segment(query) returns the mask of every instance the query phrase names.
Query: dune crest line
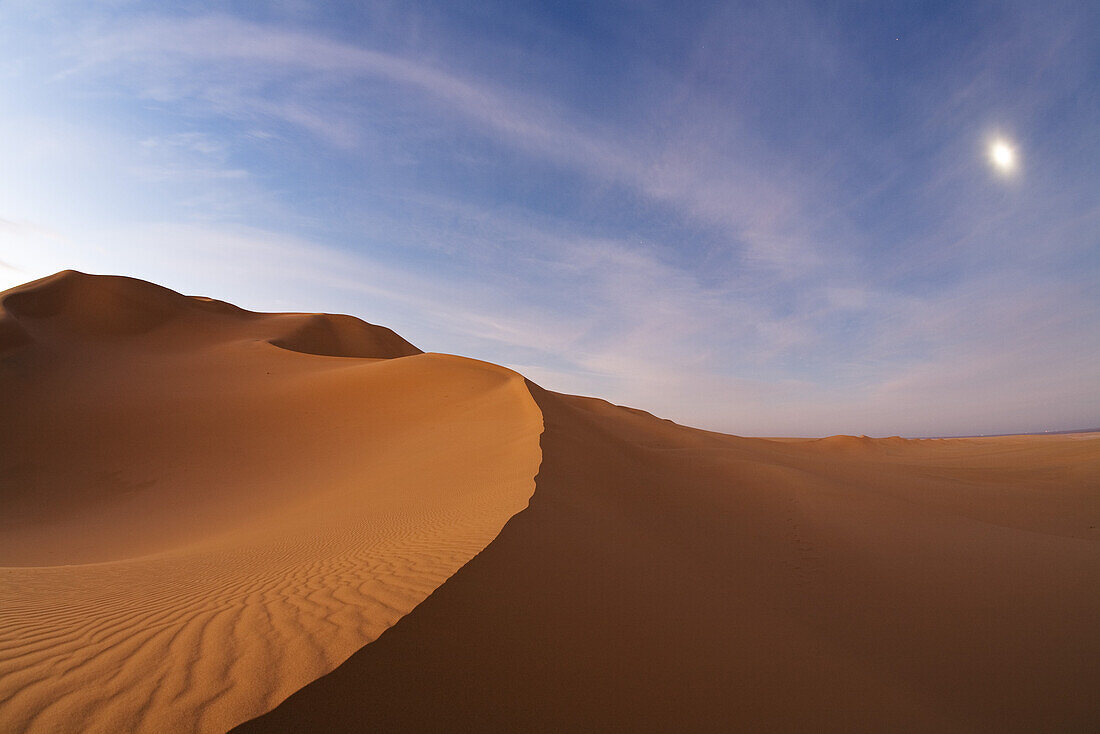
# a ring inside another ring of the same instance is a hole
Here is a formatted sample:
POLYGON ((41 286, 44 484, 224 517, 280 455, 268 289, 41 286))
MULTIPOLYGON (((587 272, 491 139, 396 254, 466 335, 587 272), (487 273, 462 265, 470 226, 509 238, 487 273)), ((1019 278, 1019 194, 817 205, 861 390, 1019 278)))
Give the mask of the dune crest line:
POLYGON ((0 403, 0 419, 8 432, 0 456, 5 516, 0 527, 0 729, 31 732, 221 732, 274 706, 295 690, 330 670, 397 621, 491 541, 510 516, 527 506, 540 458, 541 414, 519 376, 504 368, 458 357, 422 353, 389 330, 348 317, 306 314, 256 314, 210 299, 190 298, 139 280, 67 272, 0 294, 0 403))
POLYGON ((400 621, 333 671, 297 692, 272 711, 233 730, 242 734, 303 731, 502 732, 610 731, 657 732, 801 731, 858 732, 1087 731, 1100 722, 1095 695, 1100 680, 1100 539, 1095 528, 1100 510, 1100 435, 912 441, 847 437, 814 440, 741 438, 687 428, 596 399, 554 394, 528 383, 544 417, 543 457, 530 506, 513 517, 490 545, 400 621))

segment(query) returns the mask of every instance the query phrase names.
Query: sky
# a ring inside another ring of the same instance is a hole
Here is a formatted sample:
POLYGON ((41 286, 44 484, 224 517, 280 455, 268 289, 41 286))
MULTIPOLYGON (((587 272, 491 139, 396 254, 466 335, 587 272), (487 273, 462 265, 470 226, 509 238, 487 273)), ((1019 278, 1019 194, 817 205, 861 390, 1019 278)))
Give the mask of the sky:
POLYGON ((744 435, 962 435, 1100 427, 1100 4, 1093 2, 518 2, 171 2, 0 0, 0 289, 66 268, 129 275, 258 310, 344 312, 390 327, 424 350, 459 354, 510 366, 546 388, 601 397, 694 426, 744 435))

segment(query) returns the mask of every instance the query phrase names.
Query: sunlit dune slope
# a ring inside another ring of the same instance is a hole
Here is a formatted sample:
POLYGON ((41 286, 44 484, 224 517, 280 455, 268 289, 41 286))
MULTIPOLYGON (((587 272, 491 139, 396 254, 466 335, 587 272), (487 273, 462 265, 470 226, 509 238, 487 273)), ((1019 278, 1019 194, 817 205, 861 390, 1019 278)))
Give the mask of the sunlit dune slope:
POLYGON ((540 458, 541 415, 521 377, 503 368, 457 357, 424 354, 389 330, 345 316, 251 313, 218 301, 189 297, 137 280, 66 272, 0 294, 0 503, 0 731, 220 731, 262 713, 378 636, 491 541, 510 516, 527 506, 540 458))
POLYGON ((240 732, 362 731, 869 732, 1083 732, 1100 728, 1100 436, 930 441, 844 437, 803 441, 748 439, 693 430, 596 400, 552 394, 531 386, 544 417, 543 459, 529 508, 511 519, 493 543, 380 638, 240 732))

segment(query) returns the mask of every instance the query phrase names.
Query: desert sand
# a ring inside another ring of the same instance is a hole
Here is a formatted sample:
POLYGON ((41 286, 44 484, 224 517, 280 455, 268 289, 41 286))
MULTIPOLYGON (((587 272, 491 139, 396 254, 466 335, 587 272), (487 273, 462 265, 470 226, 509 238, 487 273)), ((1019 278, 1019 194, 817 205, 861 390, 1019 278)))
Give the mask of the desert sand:
POLYGON ((0 295, 0 383, 5 436, 0 462, 5 512, 0 534, 0 726, 19 731, 217 731, 241 723, 239 731, 914 731, 1097 731, 1100 714, 1100 434, 923 440, 837 436, 810 441, 745 438, 691 429, 607 402, 548 392, 505 369, 456 357, 420 353, 390 331, 344 317, 253 314, 131 280, 65 273, 0 295))
POLYGON ((219 302, 189 298, 141 281, 68 272, 3 293, 0 423, 5 427, 0 466, 4 507, 0 546, 0 731, 221 732, 274 706, 298 688, 329 671, 408 612, 487 544, 530 497, 540 457, 541 416, 520 376, 498 367, 457 357, 423 354, 388 330, 347 317, 251 314, 219 302))

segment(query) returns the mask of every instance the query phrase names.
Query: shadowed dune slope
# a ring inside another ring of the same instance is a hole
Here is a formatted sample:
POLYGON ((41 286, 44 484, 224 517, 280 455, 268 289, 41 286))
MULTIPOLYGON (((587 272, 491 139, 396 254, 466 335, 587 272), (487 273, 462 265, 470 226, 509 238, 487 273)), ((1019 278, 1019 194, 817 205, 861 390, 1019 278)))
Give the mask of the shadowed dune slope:
POLYGON ((484 547, 529 499, 540 458, 541 415, 521 377, 503 368, 457 357, 422 353, 392 332, 345 316, 251 313, 211 299, 192 298, 134 279, 65 272, 0 294, 0 503, 0 730, 39 732, 219 732, 262 713, 378 636, 484 547))
POLYGON ((1100 437, 1088 436, 919 441, 841 437, 817 441, 767 441, 695 431, 599 401, 549 393, 530 386, 543 414, 542 462, 529 508, 511 519, 493 543, 380 638, 267 714, 236 729, 240 732, 361 731, 439 732, 675 731, 1076 732, 1100 729, 1100 477, 1100 437))

